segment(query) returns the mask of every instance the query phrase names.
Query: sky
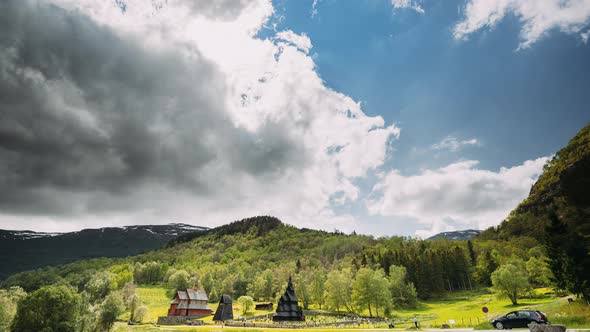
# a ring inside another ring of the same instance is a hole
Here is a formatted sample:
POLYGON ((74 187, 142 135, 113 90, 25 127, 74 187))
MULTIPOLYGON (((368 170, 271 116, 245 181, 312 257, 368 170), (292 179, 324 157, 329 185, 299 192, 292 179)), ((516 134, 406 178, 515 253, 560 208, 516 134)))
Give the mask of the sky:
POLYGON ((86 228, 179 222, 212 227, 255 215, 272 215, 293 226, 386 236, 397 235, 426 237, 442 231, 485 228, 499 224, 525 198, 549 158, 590 121, 590 0, 196 0, 5 0, 0 6, 0 228, 45 231, 74 231, 86 228))

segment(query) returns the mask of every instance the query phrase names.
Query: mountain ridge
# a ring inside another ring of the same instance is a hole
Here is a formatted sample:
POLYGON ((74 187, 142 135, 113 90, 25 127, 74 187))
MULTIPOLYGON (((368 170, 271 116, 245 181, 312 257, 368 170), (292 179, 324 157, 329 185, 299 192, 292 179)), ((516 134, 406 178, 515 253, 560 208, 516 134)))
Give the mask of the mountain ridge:
POLYGON ((19 272, 54 265, 63 264, 83 259, 103 257, 125 257, 135 255, 160 248, 176 237, 192 233, 206 232, 211 228, 180 223, 172 223, 163 225, 134 225, 118 227, 108 227, 92 229, 83 229, 79 231, 60 233, 37 232, 26 230, 0 230, 0 259, 3 263, 0 267, 0 279, 19 272))
MULTIPOLYGON (((16 230, 0 229, 0 240, 27 240, 37 238, 42 238, 66 235, 74 235, 87 232, 91 232, 99 230, 119 229, 124 231, 135 230, 145 230, 149 232, 159 233, 158 231, 154 232, 151 228, 159 228, 164 230, 168 227, 173 227, 181 229, 184 228, 188 231, 205 231, 211 228, 181 223, 168 223, 170 224, 158 225, 139 225, 119 226, 121 227, 114 226, 95 228, 85 228, 78 231, 64 232, 41 232, 29 230, 16 230)), ((178 234, 170 233, 169 235, 180 235, 178 234)))
POLYGON ((482 233, 482 230, 468 229, 466 230, 462 230, 442 232, 434 235, 426 239, 429 240, 436 240, 440 239, 455 240, 468 240, 473 238, 477 236, 482 233))

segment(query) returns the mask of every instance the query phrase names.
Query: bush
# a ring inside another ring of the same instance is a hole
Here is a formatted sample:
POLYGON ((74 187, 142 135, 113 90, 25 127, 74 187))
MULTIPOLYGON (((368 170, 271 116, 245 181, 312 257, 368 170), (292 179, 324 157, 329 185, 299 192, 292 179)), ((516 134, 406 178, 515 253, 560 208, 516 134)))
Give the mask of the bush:
POLYGON ((142 305, 136 309, 134 316, 135 322, 139 322, 140 323, 144 321, 148 314, 148 309, 146 306, 142 305))
POLYGON ((79 331, 82 306, 82 298, 73 288, 62 285, 57 286, 46 286, 41 288, 22 299, 18 304, 16 315, 11 326, 11 331, 79 331))
POLYGON ((116 292, 109 294, 99 308, 98 327, 103 331, 109 331, 112 327, 116 319, 124 310, 124 304, 120 294, 116 292))

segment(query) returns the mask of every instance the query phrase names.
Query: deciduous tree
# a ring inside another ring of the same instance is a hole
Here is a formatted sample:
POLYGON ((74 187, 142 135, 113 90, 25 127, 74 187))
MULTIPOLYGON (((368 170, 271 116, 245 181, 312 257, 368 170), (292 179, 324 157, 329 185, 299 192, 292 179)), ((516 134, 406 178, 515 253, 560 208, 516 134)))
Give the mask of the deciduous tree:
POLYGON ((168 282, 168 286, 170 289, 179 290, 183 290, 191 287, 193 283, 191 280, 190 274, 187 271, 183 270, 179 270, 172 274, 169 278, 168 282))
POLYGON ((4 332, 8 331, 8 329, 16 313, 17 305, 18 301, 26 296, 26 294, 22 288, 14 286, 7 289, 0 289, 0 332, 4 332))
POLYGON ((254 301, 252 297, 248 296, 240 296, 242 297, 238 298, 238 304, 240 304, 242 311, 242 315, 243 315, 247 314, 249 310, 253 307, 254 303, 254 301))
POLYGON ((86 287, 87 292, 89 293, 91 302, 95 303, 101 301, 113 290, 114 286, 113 278, 110 272, 103 271, 95 274, 89 282, 86 287))
POLYGON ((524 261, 517 258, 513 258, 505 264, 500 266, 497 270, 492 273, 491 278, 493 287, 503 295, 507 296, 511 301, 513 305, 518 305, 518 298, 526 291, 530 289, 530 285, 528 281, 528 277, 524 261))
POLYGON ((379 309, 387 309, 391 303, 391 294, 389 288, 389 283, 382 269, 375 271, 368 268, 360 268, 352 285, 352 299, 356 306, 362 310, 368 308, 370 317, 373 317, 373 309, 378 318, 379 314, 379 309))
POLYGON ((326 279, 326 275, 323 269, 314 269, 312 272, 311 292, 312 300, 318 304, 320 311, 324 303, 325 287, 326 279))
POLYGON ((408 307, 412 308, 416 307, 417 303, 417 293, 413 283, 407 281, 407 271, 405 267, 395 265, 391 265, 389 270, 389 274, 390 290, 393 304, 400 307, 408 307))
POLYGON ((114 292, 107 296, 105 300, 102 303, 99 308, 98 323, 99 328, 103 331, 109 331, 112 327, 117 317, 123 312, 125 307, 121 296, 118 292, 114 292))
POLYGON ((343 308, 350 312, 353 312, 352 301, 352 281, 350 269, 344 269, 341 271, 337 270, 333 270, 328 273, 325 285, 325 297, 327 306, 338 311, 343 308))
POLYGON ((81 302, 81 297, 73 288, 62 285, 52 285, 43 287, 23 298, 18 304, 17 311, 11 326, 11 331, 40 331, 55 332, 80 331, 81 302))

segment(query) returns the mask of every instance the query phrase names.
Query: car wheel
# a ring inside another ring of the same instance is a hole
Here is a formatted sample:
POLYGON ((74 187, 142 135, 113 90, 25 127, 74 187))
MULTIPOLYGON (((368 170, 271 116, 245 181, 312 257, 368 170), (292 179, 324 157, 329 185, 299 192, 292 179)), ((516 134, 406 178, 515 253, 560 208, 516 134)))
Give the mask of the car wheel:
POLYGON ((499 330, 503 330, 504 328, 504 327, 503 323, 499 322, 496 322, 495 324, 495 328, 499 330))
POLYGON ((531 321, 528 325, 529 329, 531 329, 535 326, 539 324, 535 321, 531 321))

